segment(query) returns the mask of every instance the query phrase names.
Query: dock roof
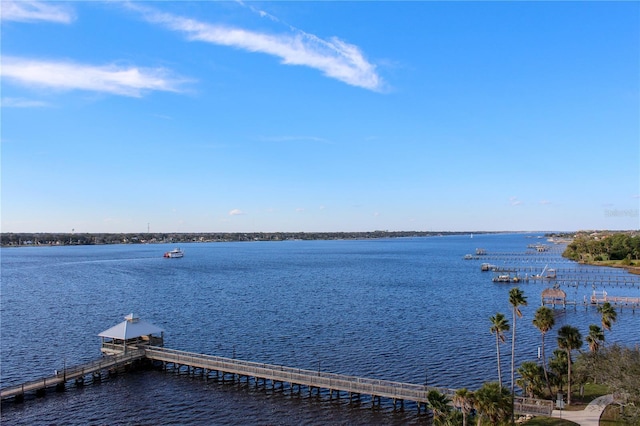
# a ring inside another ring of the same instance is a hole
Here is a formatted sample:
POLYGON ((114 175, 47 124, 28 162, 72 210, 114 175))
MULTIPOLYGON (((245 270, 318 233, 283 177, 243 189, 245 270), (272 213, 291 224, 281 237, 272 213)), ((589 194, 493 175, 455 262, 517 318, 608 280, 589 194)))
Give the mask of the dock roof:
POLYGON ((126 340, 143 336, 145 336, 163 332, 164 330, 152 324, 141 320, 132 313, 132 314, 125 316, 125 321, 102 332, 98 336, 103 337, 126 340))

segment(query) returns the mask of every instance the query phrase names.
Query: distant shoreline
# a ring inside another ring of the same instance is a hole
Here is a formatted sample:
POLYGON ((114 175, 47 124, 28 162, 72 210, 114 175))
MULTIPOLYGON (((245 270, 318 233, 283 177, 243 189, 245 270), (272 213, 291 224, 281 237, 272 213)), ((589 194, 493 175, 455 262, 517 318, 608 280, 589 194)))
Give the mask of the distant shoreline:
POLYGON ((345 240, 395 238, 445 236, 454 235, 471 235, 510 233, 518 233, 514 231, 445 231, 441 232, 433 231, 371 231, 367 232, 287 232, 209 233, 1 233, 1 247, 59 246, 82 245, 133 244, 201 243, 206 242, 271 241, 314 240, 345 240))

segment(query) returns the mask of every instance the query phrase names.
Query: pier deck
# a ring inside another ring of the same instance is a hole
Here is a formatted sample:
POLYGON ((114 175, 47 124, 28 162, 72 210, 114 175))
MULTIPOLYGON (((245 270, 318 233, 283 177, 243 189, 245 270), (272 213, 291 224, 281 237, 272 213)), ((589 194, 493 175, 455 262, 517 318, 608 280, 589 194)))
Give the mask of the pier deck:
POLYGON ((200 368, 207 372, 214 371, 276 382, 282 382, 314 388, 320 388, 327 389, 332 392, 344 392, 354 394, 363 394, 400 400, 409 400, 424 404, 428 403, 427 394, 429 390, 438 390, 451 398, 456 391, 452 389, 438 388, 421 385, 382 380, 357 377, 311 370, 307 370, 240 360, 187 352, 164 348, 153 347, 146 350, 146 355, 149 359, 177 365, 187 365, 193 368, 200 368))
POLYGON ((598 307, 607 301, 611 306, 621 311, 624 309, 630 309, 635 313, 636 310, 640 310, 640 298, 630 297, 610 297, 605 300, 601 299, 595 300, 593 298, 589 299, 585 296, 583 301, 566 299, 565 300, 559 299, 542 299, 542 306, 550 306, 554 307, 559 306, 566 308, 566 306, 582 306, 586 309, 590 307, 598 307))
MULTIPOLYGON (((292 386, 304 386, 310 389, 327 389, 331 397, 335 391, 340 398, 340 391, 352 395, 370 395, 374 404, 382 398, 390 398, 395 402, 414 401, 420 410, 421 406, 427 407, 428 403, 427 395, 429 391, 436 390, 446 395, 451 399, 455 393, 454 389, 443 388, 384 380, 367 378, 267 364, 151 346, 138 349, 131 348, 124 355, 109 355, 97 361, 66 369, 63 373, 3 389, 1 393, 1 399, 22 398, 26 392, 42 391, 49 387, 61 385, 70 380, 82 380, 85 376, 129 364, 144 358, 161 363, 165 368, 169 365, 179 369, 182 365, 194 370, 199 369, 207 379, 212 372, 237 375, 248 379, 252 377, 256 382, 288 383, 292 386)), ((553 401, 516 397, 514 401, 515 414, 551 415, 553 408, 553 401)))
POLYGON ((121 355, 117 355, 106 357, 80 365, 67 368, 57 374, 39 379, 30 381, 22 384, 5 388, 0 391, 0 399, 3 400, 15 397, 21 398, 26 392, 41 392, 51 387, 62 386, 69 381, 84 381, 85 376, 99 373, 120 367, 132 364, 135 360, 141 360, 145 355, 144 350, 134 350, 121 355))
MULTIPOLYGON (((192 368, 200 368, 206 376, 212 371, 227 373, 277 383, 288 383, 292 386, 305 386, 310 389, 319 388, 328 389, 331 396, 336 391, 339 398, 340 392, 358 395, 362 394, 371 395, 373 401, 382 397, 392 399, 395 406, 395 401, 414 401, 419 407, 428 405, 427 393, 434 389, 452 399, 455 394, 456 390, 452 389, 344 375, 240 360, 157 347, 150 347, 146 349, 146 358, 167 364, 180 365, 186 365, 192 368)), ((515 414, 525 414, 550 416, 553 409, 553 402, 549 401, 515 396, 514 403, 515 414)))

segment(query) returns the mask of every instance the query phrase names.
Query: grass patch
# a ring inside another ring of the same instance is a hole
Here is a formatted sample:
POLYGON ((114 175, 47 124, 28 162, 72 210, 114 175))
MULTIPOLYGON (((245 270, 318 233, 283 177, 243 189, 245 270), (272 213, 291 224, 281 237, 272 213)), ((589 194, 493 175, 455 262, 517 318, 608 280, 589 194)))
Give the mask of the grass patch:
POLYGON ((572 393, 572 403, 570 406, 566 405, 564 409, 568 411, 577 411, 582 410, 592 401, 598 397, 605 395, 609 393, 608 389, 605 385, 588 383, 584 387, 584 392, 583 396, 580 396, 579 389, 575 389, 572 393))
MULTIPOLYGON (((627 426, 630 424, 627 420, 623 420, 620 415, 620 408, 617 404, 612 404, 607 406, 600 419, 600 426, 627 426)), ((640 423, 635 423, 636 425, 640 423)))
POLYGON ((592 264, 592 265, 608 267, 623 268, 629 272, 635 274, 640 274, 640 266, 638 261, 625 262, 625 260, 604 260, 602 261, 595 261, 581 262, 583 263, 592 264))
POLYGON ((564 419, 539 416, 537 416, 525 422, 521 425, 530 426, 571 426, 578 424, 564 419))

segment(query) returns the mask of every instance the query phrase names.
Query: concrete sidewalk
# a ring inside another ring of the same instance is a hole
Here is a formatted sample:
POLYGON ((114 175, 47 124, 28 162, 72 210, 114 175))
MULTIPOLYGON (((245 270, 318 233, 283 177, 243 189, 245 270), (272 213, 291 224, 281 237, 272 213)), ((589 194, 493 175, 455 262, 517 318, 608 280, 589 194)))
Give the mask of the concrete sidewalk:
POLYGON ((598 426, 599 424, 600 417, 606 406, 613 402, 613 395, 605 395, 597 398, 587 405, 584 410, 578 411, 554 410, 551 416, 565 419, 576 423, 582 426, 598 426))

